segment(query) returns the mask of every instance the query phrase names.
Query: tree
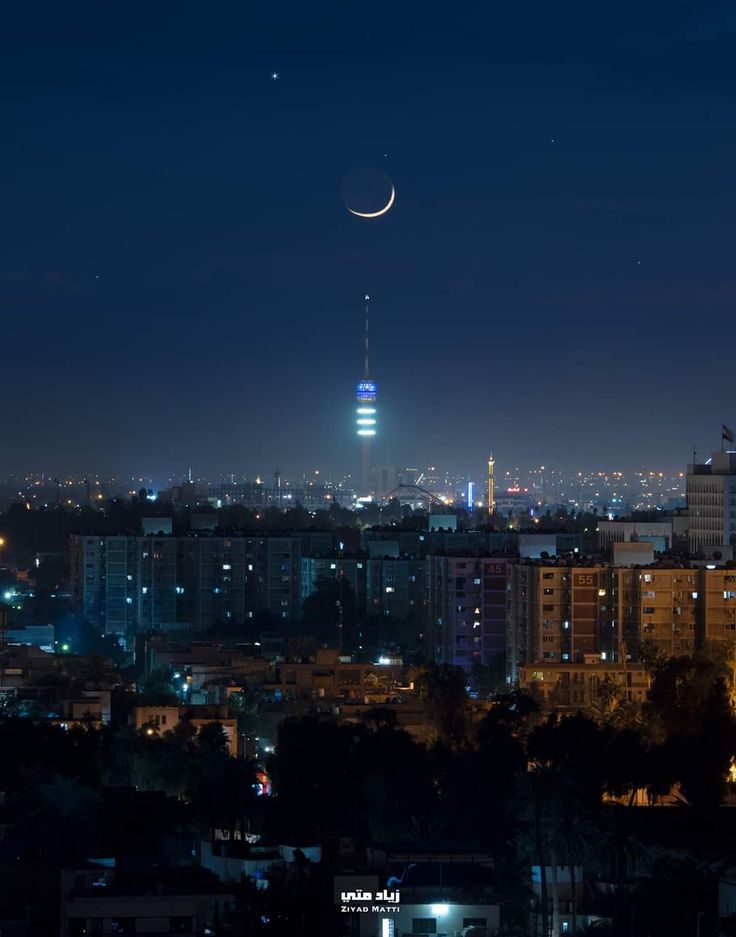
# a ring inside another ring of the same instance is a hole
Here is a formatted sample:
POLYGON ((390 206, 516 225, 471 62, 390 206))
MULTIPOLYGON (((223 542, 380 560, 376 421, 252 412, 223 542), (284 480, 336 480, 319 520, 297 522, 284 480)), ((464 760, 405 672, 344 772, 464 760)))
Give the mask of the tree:
POLYGON ((448 664, 427 665, 420 673, 416 682, 416 686, 424 702, 425 716, 432 742, 440 740, 455 749, 464 744, 469 735, 469 701, 466 688, 466 676, 463 670, 448 664))
POLYGON ((702 808, 715 807, 722 802, 727 774, 736 749, 736 724, 728 684, 730 677, 728 664, 723 654, 706 646, 690 657, 671 658, 658 665, 644 708, 645 717, 656 740, 660 742, 661 756, 676 768, 683 793, 691 804, 702 808))
POLYGON ((166 669, 153 669, 138 682, 139 702, 148 705, 157 706, 176 705, 178 701, 178 695, 174 684, 172 671, 166 669))

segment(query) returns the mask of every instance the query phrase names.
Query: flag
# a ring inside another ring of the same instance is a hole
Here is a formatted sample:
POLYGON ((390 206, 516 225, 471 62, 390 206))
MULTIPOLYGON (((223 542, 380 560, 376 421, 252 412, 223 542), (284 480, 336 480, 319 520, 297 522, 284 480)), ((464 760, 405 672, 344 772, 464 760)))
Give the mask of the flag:
POLYGON ((726 424, 722 424, 722 439, 732 443, 736 442, 736 435, 733 430, 729 428, 726 424))

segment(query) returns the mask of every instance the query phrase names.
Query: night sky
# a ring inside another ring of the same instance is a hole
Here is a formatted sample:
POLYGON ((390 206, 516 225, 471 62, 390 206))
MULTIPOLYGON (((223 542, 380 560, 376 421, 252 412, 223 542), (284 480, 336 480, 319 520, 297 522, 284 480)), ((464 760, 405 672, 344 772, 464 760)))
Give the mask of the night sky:
POLYGON ((500 467, 543 463, 563 468, 682 468, 695 444, 704 452, 720 445, 720 421, 734 424, 736 147, 736 12, 729 2, 485 3, 96 3, 15 3, 4 9, 0 48, 0 305, 3 315, 1 471, 139 472, 162 479, 192 467, 195 474, 356 470, 359 459, 352 421, 354 384, 362 375, 362 296, 373 296, 372 369, 379 386, 380 426, 375 459, 478 473, 491 446, 500 467), (343 180, 359 166, 387 172, 398 192, 391 213, 374 221, 351 217, 340 199, 343 180))

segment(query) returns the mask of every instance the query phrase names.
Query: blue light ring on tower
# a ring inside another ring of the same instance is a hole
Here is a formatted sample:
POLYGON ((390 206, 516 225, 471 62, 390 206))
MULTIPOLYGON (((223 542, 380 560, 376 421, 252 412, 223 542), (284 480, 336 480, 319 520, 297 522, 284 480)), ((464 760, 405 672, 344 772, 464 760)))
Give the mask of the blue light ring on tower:
POLYGON ((356 387, 356 400, 360 402, 375 402, 377 395, 377 384, 371 380, 361 380, 356 387))

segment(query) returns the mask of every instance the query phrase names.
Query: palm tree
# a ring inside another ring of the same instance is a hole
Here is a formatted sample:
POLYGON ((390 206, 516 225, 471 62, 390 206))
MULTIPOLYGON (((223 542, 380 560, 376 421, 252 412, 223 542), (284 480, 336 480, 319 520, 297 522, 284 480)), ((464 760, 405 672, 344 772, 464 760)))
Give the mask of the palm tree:
POLYGON ((577 888, 575 880, 575 865, 579 864, 587 846, 588 828, 582 813, 576 785, 569 775, 557 767, 540 765, 531 770, 522 780, 522 792, 526 802, 522 814, 527 824, 527 834, 517 840, 539 864, 540 872, 541 907, 543 934, 558 937, 560 931, 559 916, 559 868, 563 863, 570 868, 574 929, 577 916, 577 888), (551 882, 547 880, 547 868, 550 872, 551 882))
POLYGON ((613 877, 614 884, 620 885, 630 873, 638 868, 646 867, 650 861, 649 851, 630 831, 626 808, 616 806, 612 806, 606 810, 598 832, 598 842, 596 852, 604 858, 613 877))
POLYGON ((562 820, 560 834, 566 860, 569 868, 571 885, 571 900, 572 934, 577 933, 577 886, 575 874, 577 865, 582 864, 584 858, 589 849, 593 836, 593 827, 582 811, 576 797, 571 796, 561 815, 562 820))

